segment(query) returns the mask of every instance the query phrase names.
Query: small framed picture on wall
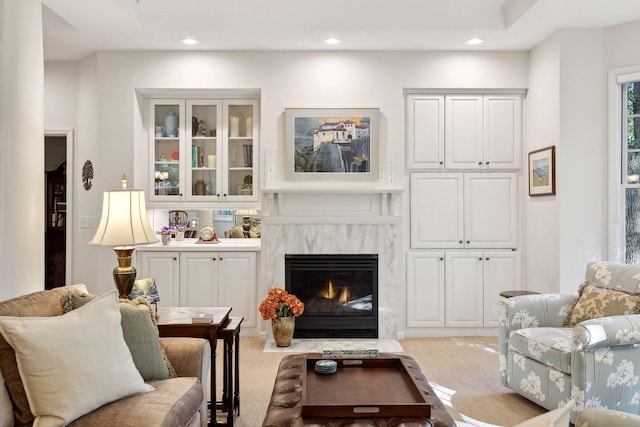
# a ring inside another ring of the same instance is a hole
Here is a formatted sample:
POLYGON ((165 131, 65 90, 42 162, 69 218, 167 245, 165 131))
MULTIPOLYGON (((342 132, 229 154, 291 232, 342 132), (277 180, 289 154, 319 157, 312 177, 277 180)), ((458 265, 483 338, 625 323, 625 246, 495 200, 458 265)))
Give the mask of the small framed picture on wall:
POLYGON ((533 197, 536 196, 556 195, 555 178, 556 173, 555 166, 555 146, 548 147, 533 151, 529 153, 528 158, 529 188, 529 196, 533 197))

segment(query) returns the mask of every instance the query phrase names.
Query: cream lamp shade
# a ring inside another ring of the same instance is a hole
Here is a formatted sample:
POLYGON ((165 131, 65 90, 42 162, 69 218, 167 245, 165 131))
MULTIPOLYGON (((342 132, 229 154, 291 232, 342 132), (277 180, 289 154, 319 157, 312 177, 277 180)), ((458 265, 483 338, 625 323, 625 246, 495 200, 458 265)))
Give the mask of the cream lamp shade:
POLYGON ((149 224, 147 217, 144 190, 126 190, 126 178, 123 176, 123 190, 113 190, 105 191, 103 195, 103 205, 100 223, 94 236, 89 243, 93 245, 104 246, 113 246, 118 258, 119 265, 113 269, 113 276, 121 298, 129 298, 136 276, 136 269, 131 264, 131 259, 135 249, 134 245, 143 245, 158 242, 158 239, 149 224))
POLYGON ((103 205, 100 223, 94 236, 89 243, 93 245, 106 246, 122 246, 143 245, 159 242, 148 221, 145 202, 145 194, 143 190, 110 190, 103 193, 103 205))

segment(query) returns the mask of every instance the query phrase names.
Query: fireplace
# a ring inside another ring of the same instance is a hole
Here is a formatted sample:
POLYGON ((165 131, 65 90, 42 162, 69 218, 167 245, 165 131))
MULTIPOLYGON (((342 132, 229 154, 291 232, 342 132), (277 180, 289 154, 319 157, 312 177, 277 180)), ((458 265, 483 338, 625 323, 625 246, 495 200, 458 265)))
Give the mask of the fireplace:
POLYGON ((305 305, 305 312, 296 319, 295 338, 378 338, 378 254, 345 254, 333 255, 285 255, 285 289, 299 298, 305 305))

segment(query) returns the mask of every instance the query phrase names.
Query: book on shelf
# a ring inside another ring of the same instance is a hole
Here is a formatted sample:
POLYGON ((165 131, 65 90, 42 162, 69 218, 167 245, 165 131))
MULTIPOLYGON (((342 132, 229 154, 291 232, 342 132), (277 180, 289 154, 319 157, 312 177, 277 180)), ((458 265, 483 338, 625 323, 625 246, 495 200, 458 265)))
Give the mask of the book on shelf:
POLYGON ((252 145, 250 144, 244 144, 243 146, 244 162, 245 167, 252 167, 253 163, 253 154, 252 145))
POLYGON ((211 314, 203 313, 192 317, 192 323, 212 323, 213 321, 213 315, 211 314))

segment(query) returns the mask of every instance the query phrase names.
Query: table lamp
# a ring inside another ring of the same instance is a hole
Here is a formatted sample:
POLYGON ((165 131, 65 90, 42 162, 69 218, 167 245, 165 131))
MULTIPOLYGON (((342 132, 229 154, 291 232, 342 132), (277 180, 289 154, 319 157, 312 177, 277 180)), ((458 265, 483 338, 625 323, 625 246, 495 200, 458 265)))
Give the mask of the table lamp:
POLYGON ((131 264, 131 258, 135 249, 134 245, 141 245, 155 243, 158 239, 148 223, 145 202, 145 195, 143 190, 126 190, 127 183, 126 176, 122 176, 122 190, 106 190, 103 195, 103 206, 100 223, 94 236, 88 244, 103 246, 113 246, 117 256, 119 265, 113 269, 113 276, 120 298, 129 298, 136 276, 136 269, 131 264))

